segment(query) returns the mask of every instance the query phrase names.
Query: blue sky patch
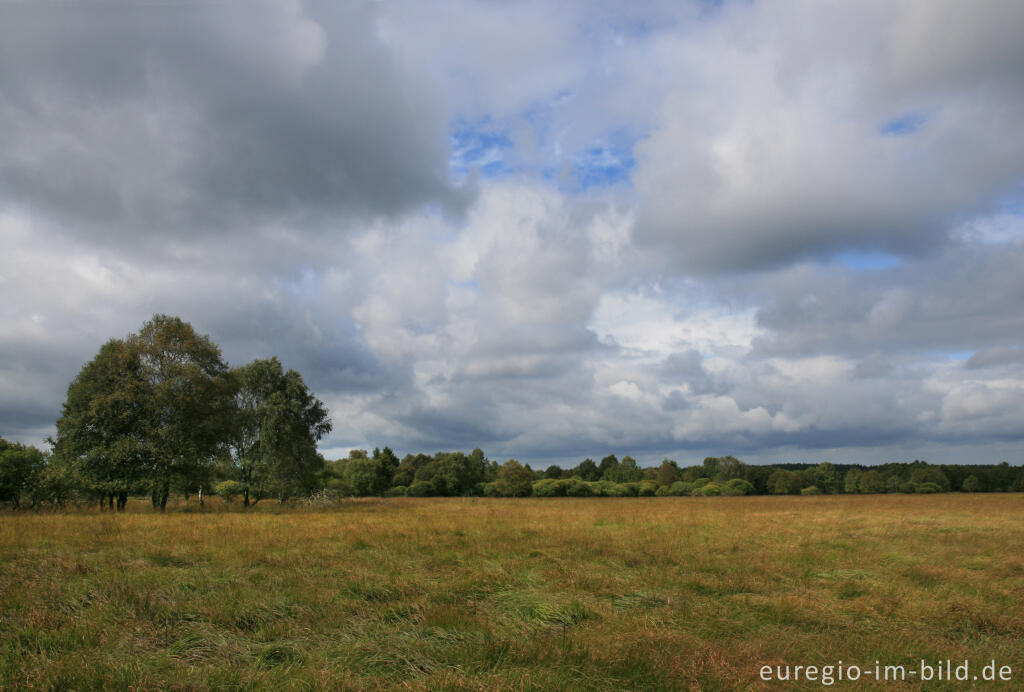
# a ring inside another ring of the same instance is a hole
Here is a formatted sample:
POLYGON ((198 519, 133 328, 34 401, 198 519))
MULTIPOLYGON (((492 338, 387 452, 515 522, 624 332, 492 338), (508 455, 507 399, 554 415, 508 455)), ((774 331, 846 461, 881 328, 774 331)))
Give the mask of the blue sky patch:
POLYGON ((583 150, 562 150, 557 142, 552 142, 551 109, 566 99, 573 98, 571 93, 561 92, 552 101, 535 104, 521 115, 522 119, 533 128, 537 145, 534 160, 526 160, 519 153, 506 125, 487 117, 473 121, 455 120, 449 140, 450 148, 449 169, 454 177, 461 178, 475 171, 487 178, 497 178, 516 173, 532 173, 555 184, 565 192, 579 192, 628 182, 635 164, 633 150, 637 137, 623 129, 612 131, 594 140, 583 150))
POLYGON ((835 263, 852 270, 858 271, 879 270, 888 269, 901 265, 903 260, 899 257, 890 253, 865 251, 846 251, 832 258, 835 263))
POLYGON ((451 154, 449 158, 449 169, 457 176, 464 176, 472 170, 479 170, 484 177, 498 177, 513 172, 514 168, 508 160, 508 155, 514 148, 513 142, 497 124, 489 118, 472 123, 461 121, 456 123, 450 138, 451 154))
POLYGON ((881 134, 891 136, 903 136, 915 133, 926 123, 927 119, 924 115, 916 113, 911 113, 895 118, 884 123, 881 128, 881 134))
POLYGON ((597 187, 602 187, 629 181, 629 176, 635 165, 633 150, 635 139, 624 132, 615 132, 603 142, 589 148, 581 155, 577 157, 574 166, 574 175, 581 190, 597 187))

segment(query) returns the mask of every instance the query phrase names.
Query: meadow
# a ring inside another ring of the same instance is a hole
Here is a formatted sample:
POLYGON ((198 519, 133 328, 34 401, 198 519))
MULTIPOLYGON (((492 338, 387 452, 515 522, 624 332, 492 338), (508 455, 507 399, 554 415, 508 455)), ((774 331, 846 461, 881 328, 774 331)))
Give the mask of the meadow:
MULTIPOLYGON (((0 514, 0 689, 460 689, 697 690, 823 689, 821 682, 764 682, 758 675, 763 665, 902 664, 915 671, 920 660, 970 660, 973 674, 991 660, 1013 668, 1012 682, 929 683, 927 689, 1022 689, 1024 681, 1024 494, 944 494, 787 497, 479 499, 427 498, 364 499, 330 507, 260 507, 246 512, 209 503, 201 513, 194 503, 160 514, 133 500, 124 514, 84 512, 0 514)), ((837 689, 921 689, 910 675, 905 681, 836 682, 837 689)))

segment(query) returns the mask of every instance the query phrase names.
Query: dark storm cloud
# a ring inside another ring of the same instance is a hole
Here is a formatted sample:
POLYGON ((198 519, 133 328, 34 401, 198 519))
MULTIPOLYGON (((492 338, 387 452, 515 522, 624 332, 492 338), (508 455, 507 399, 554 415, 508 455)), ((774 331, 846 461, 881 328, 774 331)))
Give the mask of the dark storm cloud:
POLYGON ((458 194, 446 185, 445 114, 423 84, 399 67, 379 40, 369 6, 358 3, 318 3, 308 15, 298 3, 102 3, 5 3, 0 10, 0 187, 0 202, 59 219, 67 230, 124 241, 140 236, 171 232, 178 236, 281 220, 309 225, 325 225, 324 213, 393 214, 426 202, 458 206, 458 194))

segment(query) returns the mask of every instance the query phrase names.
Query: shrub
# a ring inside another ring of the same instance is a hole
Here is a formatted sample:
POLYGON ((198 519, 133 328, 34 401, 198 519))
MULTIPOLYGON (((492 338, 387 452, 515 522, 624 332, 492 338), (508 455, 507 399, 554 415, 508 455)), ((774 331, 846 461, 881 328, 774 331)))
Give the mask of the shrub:
POLYGON ((386 491, 385 495, 388 497, 400 497, 408 495, 408 487, 401 485, 390 488, 386 491))
POLYGON ((693 491, 701 489, 704 486, 711 483, 711 479, 706 477, 702 477, 694 480, 690 483, 693 491))
POLYGON ((565 496, 569 482, 558 479, 546 478, 533 483, 533 495, 539 497, 552 497, 565 496))
POLYGON ((918 485, 915 492, 928 494, 933 493, 938 493, 943 491, 943 488, 936 483, 929 482, 925 482, 918 485))
POLYGON ((337 496, 352 496, 354 493, 350 486, 341 479, 340 478, 332 477, 327 480, 325 484, 325 489, 337 496))
POLYGON ((743 479, 735 478, 730 480, 722 487, 722 495, 739 496, 753 494, 755 489, 751 483, 743 479))
POLYGON ((407 495, 411 497, 425 497, 433 495, 434 488, 433 483, 426 481, 415 481, 407 488, 407 495))
POLYGON ((655 495, 659 497, 668 496, 672 495, 669 485, 663 485, 658 487, 657 492, 656 490, 655 495))
POLYGON ((702 496, 718 496, 723 494, 723 486, 715 482, 709 482, 701 487, 698 492, 697 489, 693 492, 698 493, 702 496))
POLYGON ((342 501, 342 497, 326 489, 323 489, 305 498, 304 502, 306 506, 315 507, 323 507, 335 505, 339 505, 342 501))
POLYGON ((483 495, 487 497, 497 497, 501 496, 493 482, 489 482, 484 485, 483 491, 483 495))
POLYGON ((605 488, 605 495, 609 497, 626 497, 635 496, 628 484, 608 483, 605 488))
POLYGON ((913 493, 917 492, 918 488, 918 484, 911 481, 900 483, 899 488, 900 493, 913 493))
POLYGON ((576 478, 574 478, 569 480, 566 489, 566 495, 574 497, 585 497, 594 495, 594 491, 589 482, 586 482, 576 478))
POLYGON ((643 481, 637 484, 637 495, 646 497, 655 496, 659 488, 657 483, 653 481, 647 480, 648 481, 643 481))
POLYGON ((226 502, 230 503, 235 497, 243 493, 245 489, 242 483, 232 480, 228 480, 218 483, 214 488, 214 492, 226 502))
POLYGON ((980 488, 980 483, 978 478, 974 475, 970 475, 965 478, 962 484, 962 492, 978 492, 980 488))
POLYGON ((800 490, 800 494, 807 496, 814 495, 818 495, 822 494, 820 489, 816 486, 811 485, 800 490))
POLYGON ((669 494, 673 496, 688 496, 692 494, 693 488, 692 483, 681 481, 673 482, 669 488, 669 494))

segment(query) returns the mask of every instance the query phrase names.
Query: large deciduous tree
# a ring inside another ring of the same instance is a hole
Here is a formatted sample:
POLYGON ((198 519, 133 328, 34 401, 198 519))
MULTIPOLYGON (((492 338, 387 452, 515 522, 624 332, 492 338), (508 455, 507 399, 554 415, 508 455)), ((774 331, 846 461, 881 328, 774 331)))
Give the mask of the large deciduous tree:
POLYGON ((102 346, 96 356, 85 365, 69 386, 61 417, 57 420, 57 436, 55 442, 55 456, 66 464, 79 487, 100 499, 101 504, 116 499, 118 509, 122 509, 127 501, 128 493, 139 489, 140 484, 153 481, 152 474, 155 468, 152 449, 146 441, 150 423, 147 419, 146 403, 149 387, 143 374, 138 350, 126 340, 112 339, 102 346))
POLYGON ((155 315, 138 333, 129 337, 129 343, 137 351, 146 388, 146 396, 142 398, 147 428, 146 444, 151 449, 153 505, 161 509, 165 508, 172 481, 177 481, 187 489, 200 483, 208 474, 217 455, 223 451, 232 425, 234 381, 217 345, 207 336, 197 334, 191 325, 176 317, 155 315))
POLYGON ((141 484, 149 487, 154 507, 164 510, 173 483, 186 490, 200 483, 225 445, 232 422, 234 385, 220 351, 208 336, 197 334, 191 325, 178 318, 157 314, 127 339, 108 341, 72 382, 57 427, 55 454, 70 466, 85 486, 102 497, 115 498, 122 509, 129 493, 141 484))
POLYGON ((275 357, 256 361, 232 371, 237 384, 235 424, 230 447, 232 460, 238 480, 242 485, 243 503, 247 506, 272 493, 283 498, 295 493, 310 490, 324 462, 317 450, 316 443, 333 428, 324 403, 310 393, 299 373, 293 370, 284 371, 280 362, 275 357))

